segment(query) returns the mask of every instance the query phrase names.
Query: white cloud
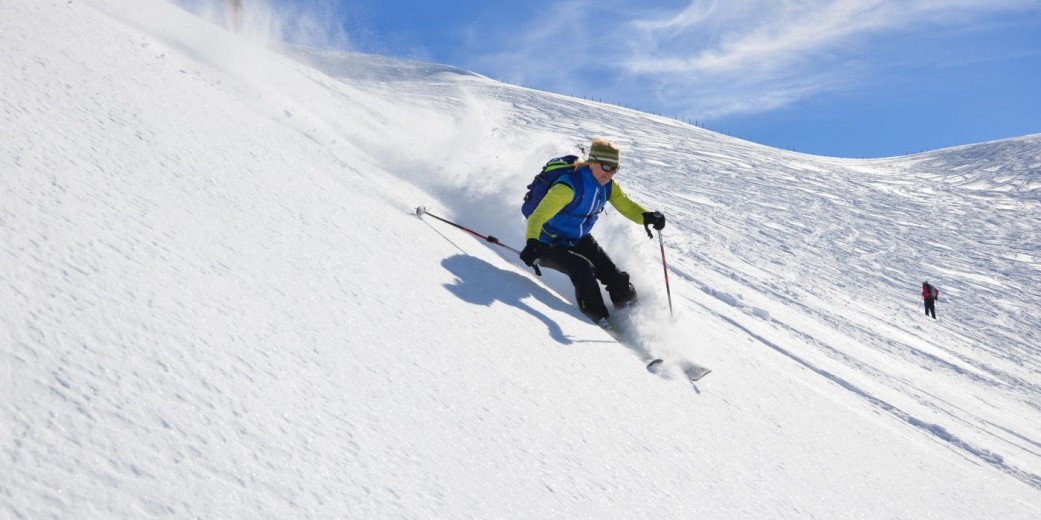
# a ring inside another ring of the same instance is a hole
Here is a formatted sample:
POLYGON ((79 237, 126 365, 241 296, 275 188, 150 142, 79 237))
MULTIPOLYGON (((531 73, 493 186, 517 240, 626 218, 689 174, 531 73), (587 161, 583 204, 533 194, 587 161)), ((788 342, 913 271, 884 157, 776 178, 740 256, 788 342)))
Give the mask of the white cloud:
POLYGON ((1040 10, 1041 0, 693 0, 679 10, 664 11, 630 0, 592 2, 578 0, 559 4, 546 17, 528 24, 513 24, 533 29, 512 31, 499 46, 506 50, 487 56, 479 64, 503 79, 547 88, 564 93, 588 92, 623 97, 633 96, 700 117, 774 109, 819 92, 842 89, 871 77, 872 71, 892 67, 913 55, 913 48, 898 54, 881 54, 880 49, 893 38, 953 27, 969 29, 990 15, 1016 10, 1040 10), (611 71, 616 75, 607 81, 603 73, 611 71), (596 18, 588 16, 595 8, 596 18))

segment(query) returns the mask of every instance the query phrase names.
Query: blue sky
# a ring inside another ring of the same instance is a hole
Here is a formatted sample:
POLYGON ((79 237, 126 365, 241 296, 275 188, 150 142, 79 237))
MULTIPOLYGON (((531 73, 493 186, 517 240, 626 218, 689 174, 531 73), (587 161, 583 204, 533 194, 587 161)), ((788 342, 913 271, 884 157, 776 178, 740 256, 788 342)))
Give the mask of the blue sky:
POLYGON ((844 157, 882 157, 1041 132, 1041 0, 661 0, 530 0, 526 2, 350 0, 269 0, 279 6, 316 14, 342 45, 352 50, 451 64, 500 80, 559 93, 590 98, 699 122, 704 127, 760 143, 808 153, 844 157))

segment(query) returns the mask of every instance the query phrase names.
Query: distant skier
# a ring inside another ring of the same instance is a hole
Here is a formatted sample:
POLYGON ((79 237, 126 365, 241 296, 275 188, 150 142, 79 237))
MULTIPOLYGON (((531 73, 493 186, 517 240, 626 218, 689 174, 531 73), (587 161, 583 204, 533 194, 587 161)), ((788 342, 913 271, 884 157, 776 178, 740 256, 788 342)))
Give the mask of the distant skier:
POLYGON ((234 31, 238 32, 240 30, 241 22, 242 0, 225 0, 229 23, 234 31))
POLYGON ((925 308, 925 313, 927 316, 931 314, 934 320, 936 319, 935 302, 938 298, 939 290, 925 281, 922 285, 922 292, 925 308))
POLYGON ((520 255, 525 264, 531 266, 538 260, 540 265, 562 272, 568 276, 575 288, 578 305, 582 313, 603 328, 610 329, 609 315, 597 281, 605 285, 615 308, 622 308, 635 302, 637 295, 627 273, 619 269, 589 233, 608 201, 623 215, 634 222, 660 230, 665 226, 665 217, 659 212, 649 212, 628 197, 617 183, 612 180, 619 168, 620 150, 610 141, 598 138, 592 141, 587 160, 581 160, 571 156, 567 162, 557 159, 549 162, 563 171, 528 217, 526 231, 526 245, 520 255))

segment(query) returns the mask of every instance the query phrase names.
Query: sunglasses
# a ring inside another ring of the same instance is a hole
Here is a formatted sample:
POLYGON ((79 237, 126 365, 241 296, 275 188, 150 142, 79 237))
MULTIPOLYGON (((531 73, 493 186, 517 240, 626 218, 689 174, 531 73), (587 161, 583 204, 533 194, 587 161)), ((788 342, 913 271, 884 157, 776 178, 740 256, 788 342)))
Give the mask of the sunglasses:
POLYGON ((600 167, 604 172, 609 173, 610 173, 614 172, 618 170, 618 166, 612 166, 612 165, 601 162, 600 164, 599 162, 600 167))

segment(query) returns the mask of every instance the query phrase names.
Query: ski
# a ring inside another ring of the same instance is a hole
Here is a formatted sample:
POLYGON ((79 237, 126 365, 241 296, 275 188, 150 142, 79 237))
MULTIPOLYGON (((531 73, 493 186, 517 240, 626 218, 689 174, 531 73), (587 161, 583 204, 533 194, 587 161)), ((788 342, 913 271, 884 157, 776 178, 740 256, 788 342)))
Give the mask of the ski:
POLYGON ((682 373, 691 383, 696 382, 708 375, 713 370, 688 360, 684 360, 674 361, 667 363, 662 359, 656 358, 649 362, 646 367, 649 372, 665 377, 669 377, 670 368, 674 367, 677 371, 682 373))
POLYGON ((711 369, 686 359, 666 360, 659 358, 652 358, 649 350, 643 341, 639 341, 632 332, 632 319, 627 317, 622 319, 615 319, 609 328, 603 329, 622 345, 640 355, 644 360, 651 358, 649 362, 645 363, 647 371, 666 379, 673 379, 679 377, 685 377, 690 383, 695 383, 711 373, 711 369))

